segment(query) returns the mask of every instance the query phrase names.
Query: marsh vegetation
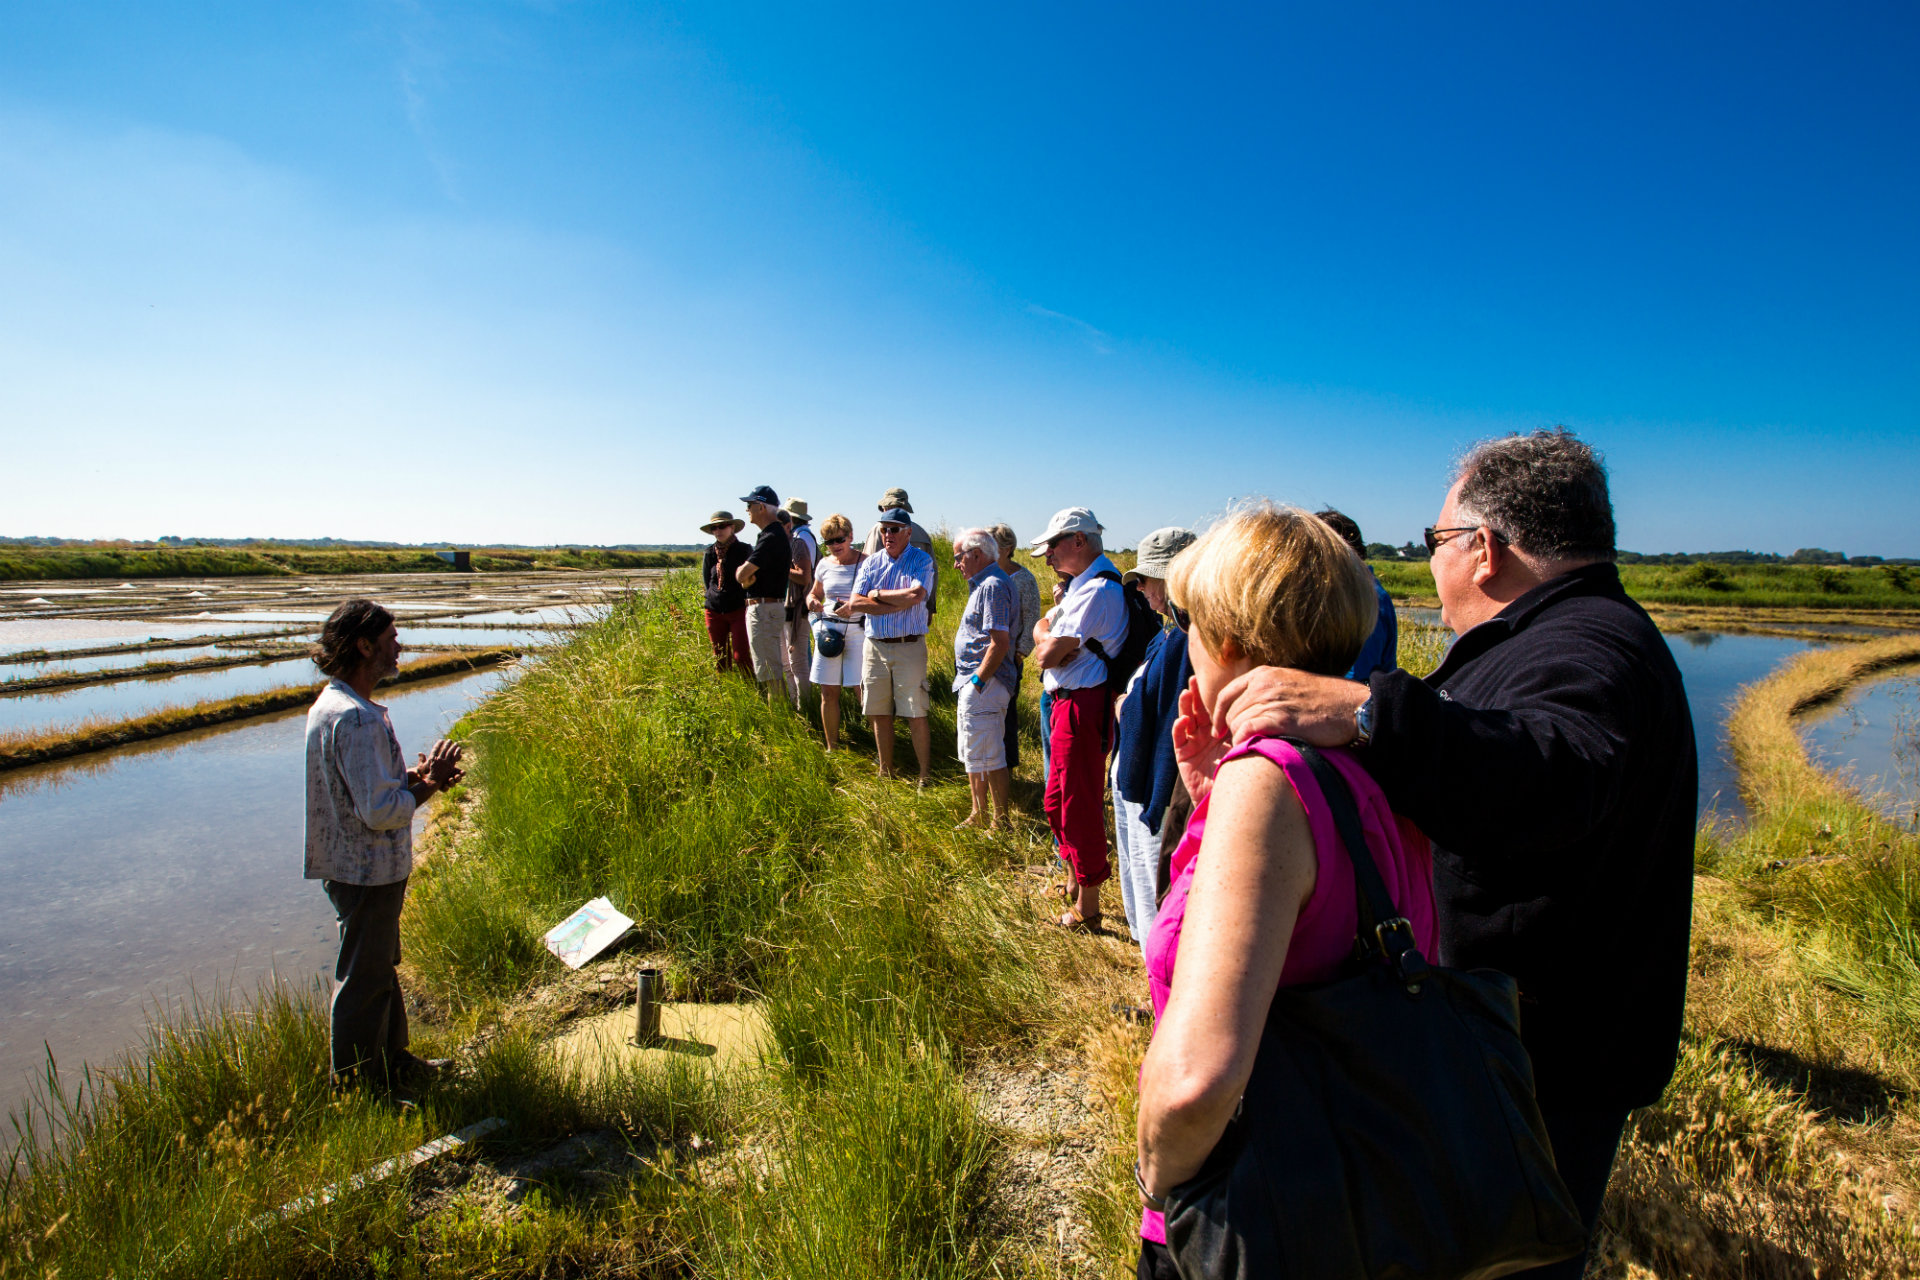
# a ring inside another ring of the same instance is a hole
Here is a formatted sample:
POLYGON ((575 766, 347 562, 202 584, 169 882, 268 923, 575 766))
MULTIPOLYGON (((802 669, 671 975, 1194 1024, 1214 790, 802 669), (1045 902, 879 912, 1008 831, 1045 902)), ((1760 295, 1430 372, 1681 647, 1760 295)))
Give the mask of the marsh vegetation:
MULTIPOLYGON (((464 722, 476 766, 431 836, 404 919, 405 979, 421 1001, 421 1048, 459 1051, 466 1067, 405 1116, 325 1093, 324 1016, 314 997, 286 991, 253 1011, 217 1006, 158 1027, 144 1052, 41 1105, 24 1158, 0 1198, 0 1274, 264 1275, 570 1274, 797 1276, 1125 1274, 1137 1248, 1131 1173, 1133 1079, 1147 1031, 1112 1011, 1138 1000, 1138 951, 1121 935, 1070 939, 1044 928, 1036 895, 1053 863, 1040 823, 1033 681, 1024 688, 1027 736, 1014 797, 1030 817, 1002 839, 952 828, 968 804, 952 751, 952 699, 935 696, 936 785, 924 793, 873 777, 870 732, 854 716, 846 754, 823 755, 810 723, 710 670, 696 584, 682 574, 579 633, 464 722), (606 962, 609 975, 660 963, 676 999, 758 1001, 778 1046, 765 1071, 716 1075, 692 1058, 590 1076, 572 1072, 543 1041, 570 1016, 619 1006, 626 986, 564 971, 540 946, 541 932, 582 900, 605 893, 638 922, 637 934, 606 962), (262 1213, 370 1162, 489 1115, 509 1126, 421 1174, 370 1185, 298 1220, 245 1229, 262 1213), (1027 1130, 1002 1122, 1005 1083, 1067 1082, 1072 1118, 1027 1130), (512 1182, 511 1170, 581 1134, 602 1144, 593 1167, 512 1182)), ((1791 716, 1895 651, 1861 645, 1818 651, 1747 697, 1733 730, 1752 821, 1701 828, 1692 991, 1681 1067, 1661 1104, 1636 1116, 1608 1204, 1602 1273, 1694 1277, 1905 1273, 1914 1267, 1917 1124, 1907 1101, 1920 1074, 1920 946, 1913 835, 1892 827, 1806 762, 1791 716)), ((1403 629, 1402 663, 1417 671, 1440 661, 1446 635, 1414 623, 1403 629)), ((941 690, 960 584, 946 577, 931 684, 941 690)))

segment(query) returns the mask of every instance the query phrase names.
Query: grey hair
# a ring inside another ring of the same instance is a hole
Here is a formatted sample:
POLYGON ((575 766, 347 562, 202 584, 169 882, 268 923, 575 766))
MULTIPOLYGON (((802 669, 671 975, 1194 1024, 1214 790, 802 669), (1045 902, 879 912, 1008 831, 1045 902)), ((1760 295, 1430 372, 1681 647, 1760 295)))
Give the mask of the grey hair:
POLYGON ((954 539, 954 546, 957 554, 964 554, 969 551, 979 551, 991 560, 997 560, 999 555, 999 543, 991 532, 984 528, 970 528, 965 530, 954 539))
POLYGON ((1082 532, 1081 536, 1083 537, 1092 551, 1096 556, 1104 553, 1104 547, 1102 535, 1098 532, 1082 532))
POLYGON ((1456 506, 1462 517, 1486 524, 1519 550, 1549 561, 1612 561, 1615 557, 1615 524, 1603 457, 1563 426, 1480 442, 1461 459, 1456 475, 1461 482, 1456 506))
POLYGON ((1015 533, 1010 526, 1004 523, 997 523, 987 527, 987 531, 992 535, 998 545, 1000 554, 1004 556, 1011 556, 1017 547, 1018 543, 1015 533))

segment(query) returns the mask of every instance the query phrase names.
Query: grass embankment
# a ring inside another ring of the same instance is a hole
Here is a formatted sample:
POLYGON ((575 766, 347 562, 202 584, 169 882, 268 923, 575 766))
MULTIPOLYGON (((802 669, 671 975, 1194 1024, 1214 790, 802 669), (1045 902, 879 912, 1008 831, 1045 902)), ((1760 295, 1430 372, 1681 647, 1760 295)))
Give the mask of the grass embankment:
MULTIPOLYGON (((310 704, 326 682, 320 681, 161 710, 122 720, 97 719, 50 729, 0 735, 0 772, 205 728, 310 704)), ((402 664, 398 674, 389 684, 407 683, 495 665, 517 656, 517 649, 496 648, 424 658, 402 664)))
MULTIPOLYGON (((0 580, 16 581, 113 578, 176 578, 269 575, 331 575, 453 572, 453 566, 429 550, 329 550, 260 547, 124 548, 36 548, 0 547, 0 580)), ((566 570, 669 569, 698 563, 698 552, 636 552, 590 549, 537 550, 481 548, 471 550, 471 565, 477 572, 526 572, 566 570)))
MULTIPOLYGON (((1621 565, 1618 570, 1627 593, 1643 605, 1699 606, 1718 610, 1805 609, 1874 612, 1920 610, 1920 570, 1904 566, 1726 565, 1700 563, 1686 566, 1621 565)), ((1428 603, 1436 600, 1430 567, 1426 562, 1388 560, 1370 562, 1382 582, 1394 596, 1428 603)))

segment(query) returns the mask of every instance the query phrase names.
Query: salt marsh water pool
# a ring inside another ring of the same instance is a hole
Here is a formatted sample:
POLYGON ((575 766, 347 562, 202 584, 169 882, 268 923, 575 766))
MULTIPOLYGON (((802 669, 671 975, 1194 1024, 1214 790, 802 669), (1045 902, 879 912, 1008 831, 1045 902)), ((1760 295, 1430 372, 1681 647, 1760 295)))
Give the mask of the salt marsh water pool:
POLYGON ((1920 669, 1910 669, 1854 690, 1849 696, 1803 723, 1802 734, 1811 758, 1824 767, 1838 771, 1858 788, 1865 798, 1894 820, 1912 825, 1920 816, 1920 669))
MULTIPOLYGON (((45 1064, 44 1041, 72 1080, 83 1062, 106 1063, 138 1041, 152 1007, 226 984, 243 996, 271 974, 303 985, 331 969, 335 947, 333 918, 320 885, 302 879, 304 712, 296 711, 207 732, 0 776, 0 926, 0 1106, 16 1108, 45 1064)), ((383 695, 403 747, 411 759, 506 676, 497 668, 447 681, 399 687, 383 695)))
POLYGON ((24 694, 0 697, 0 736, 73 725, 93 718, 126 719, 166 708, 228 698, 280 687, 314 683, 323 678, 308 658, 296 657, 252 664, 164 676, 141 677, 56 690, 41 694, 24 694))

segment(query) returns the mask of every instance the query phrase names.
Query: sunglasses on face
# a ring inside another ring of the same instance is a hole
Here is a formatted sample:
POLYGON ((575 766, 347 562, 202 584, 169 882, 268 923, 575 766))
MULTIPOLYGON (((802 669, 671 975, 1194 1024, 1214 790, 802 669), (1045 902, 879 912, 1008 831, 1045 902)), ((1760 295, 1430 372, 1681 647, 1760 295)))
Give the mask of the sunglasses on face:
POLYGON ((1168 607, 1177 628, 1184 633, 1190 631, 1191 621, 1191 616, 1183 607, 1169 600, 1168 607))
MULTIPOLYGON (((1453 539, 1438 536, 1445 534, 1472 533, 1486 526, 1466 526, 1461 527, 1435 528, 1431 527, 1424 529, 1424 541, 1430 556, 1436 553, 1439 547, 1453 539)), ((1496 530, 1487 529, 1487 536, 1504 544, 1509 540, 1496 530)))

